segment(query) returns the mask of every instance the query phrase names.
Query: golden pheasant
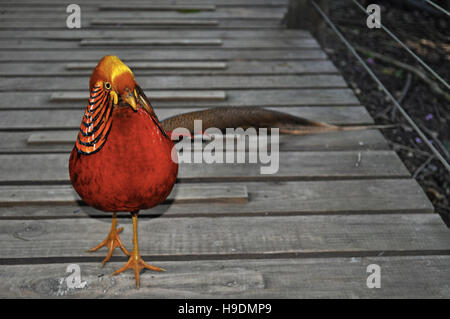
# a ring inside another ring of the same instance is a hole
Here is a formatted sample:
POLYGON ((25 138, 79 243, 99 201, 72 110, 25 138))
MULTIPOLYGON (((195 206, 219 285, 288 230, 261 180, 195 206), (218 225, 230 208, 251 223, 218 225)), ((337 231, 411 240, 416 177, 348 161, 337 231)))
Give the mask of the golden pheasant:
POLYGON ((69 170, 72 185, 83 200, 90 206, 113 214, 110 232, 104 241, 89 251, 96 251, 105 245, 109 251, 102 264, 106 263, 111 257, 115 248, 119 247, 125 254, 130 256, 127 263, 111 275, 116 275, 130 268, 135 272, 136 287, 140 285, 139 273, 144 268, 159 271, 163 269, 145 263, 139 254, 138 239, 138 214, 139 210, 152 208, 165 200, 174 186, 178 171, 178 165, 172 158, 173 141, 169 138, 173 129, 183 127, 192 132, 194 119, 202 119, 204 128, 213 127, 224 129, 228 127, 279 127, 281 132, 300 135, 333 131, 374 128, 376 126, 342 127, 311 121, 283 113, 257 108, 219 108, 177 115, 160 123, 143 91, 136 82, 133 73, 117 56, 104 56, 95 68, 90 79, 90 97, 82 119, 75 145, 70 155, 69 170), (122 245, 119 235, 123 228, 117 228, 116 212, 131 212, 133 226, 133 249, 131 253, 122 245))
POLYGON ((109 252, 102 264, 109 260, 115 247, 120 247, 130 258, 124 266, 112 274, 116 275, 130 268, 134 270, 137 288, 139 285, 139 272, 144 268, 159 271, 163 269, 144 263, 140 256, 138 246, 137 219, 139 210, 153 207, 164 201, 171 191, 176 180, 179 165, 171 159, 173 143, 162 128, 148 100, 141 89, 137 84, 131 71, 120 59, 114 56, 106 56, 99 62, 90 79, 90 98, 83 116, 76 142, 69 161, 69 169, 71 182, 76 191, 87 204, 106 212, 113 212, 113 223, 109 234, 105 241, 90 251, 95 251, 104 246, 108 246, 109 252), (123 245, 118 235, 121 229, 116 229, 116 212, 131 212, 133 224, 133 250, 130 254, 123 245))

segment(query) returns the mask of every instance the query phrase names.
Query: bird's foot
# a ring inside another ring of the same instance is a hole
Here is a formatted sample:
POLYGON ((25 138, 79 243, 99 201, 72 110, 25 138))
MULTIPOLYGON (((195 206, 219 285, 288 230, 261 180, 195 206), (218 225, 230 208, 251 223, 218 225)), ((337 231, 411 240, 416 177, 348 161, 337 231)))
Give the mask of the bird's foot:
POLYGON ((140 273, 142 269, 149 269, 155 271, 166 271, 162 268, 161 268, 147 264, 143 260, 139 254, 135 252, 133 252, 128 261, 123 267, 117 270, 110 275, 114 276, 128 269, 133 269, 135 276, 136 284, 136 288, 138 288, 139 290, 140 284, 140 273))
POLYGON ((95 247, 87 251, 92 252, 94 252, 105 246, 108 248, 108 253, 104 260, 102 262, 102 267, 109 261, 115 249, 115 248, 119 247, 128 257, 130 254, 127 249, 123 245, 119 235, 123 230, 123 228, 116 228, 114 224, 111 228, 110 232, 105 240, 95 247))

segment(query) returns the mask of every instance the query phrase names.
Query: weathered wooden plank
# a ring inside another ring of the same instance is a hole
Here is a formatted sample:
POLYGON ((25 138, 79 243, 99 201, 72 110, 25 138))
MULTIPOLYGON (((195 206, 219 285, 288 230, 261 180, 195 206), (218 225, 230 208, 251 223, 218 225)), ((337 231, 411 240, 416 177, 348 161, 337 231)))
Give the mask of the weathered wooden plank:
MULTIPOLYGON (((189 91, 185 90, 169 91, 159 90, 161 91, 152 91, 151 97, 153 101, 218 101, 222 101, 226 99, 226 93, 223 91, 215 91, 211 90, 205 91, 189 91)), ((86 95, 81 92, 59 92, 50 94, 50 102, 71 102, 75 101, 86 100, 86 95)))
MULTIPOLYGON (((68 144, 73 145, 76 139, 78 132, 77 130, 72 131, 47 131, 29 132, 26 140, 27 144, 45 145, 46 144, 68 144)), ((353 131, 346 132, 332 133, 320 135, 311 135, 310 137, 315 137, 319 140, 315 143, 322 145, 324 150, 329 146, 330 141, 336 143, 340 140, 345 140, 349 138, 354 138, 355 132, 353 131), (337 139, 333 139, 334 136, 337 139)), ((286 135, 286 140, 279 143, 276 145, 282 145, 289 146, 288 143, 291 143, 296 140, 303 140, 308 139, 309 136, 297 136, 297 137, 286 135)), ((372 133, 377 131, 368 131, 358 132, 355 135, 363 135, 368 132, 372 133)), ((365 144, 362 137, 360 137, 360 144, 361 146, 365 144)), ((369 134, 370 137, 378 136, 380 135, 369 134)), ((4 150, 6 145, 2 145, 4 150)))
POLYGON ((206 4, 198 4, 192 3, 194 4, 166 4, 168 5, 160 4, 142 4, 130 6, 129 4, 125 5, 121 4, 100 4, 99 9, 104 11, 108 10, 120 11, 124 10, 129 11, 174 11, 178 10, 187 11, 212 11, 216 10, 216 6, 213 4, 208 5, 206 4))
MULTIPOLYGON (((190 202, 176 205, 166 202, 154 208, 140 212, 140 216, 157 216, 161 215, 169 217, 193 216, 223 216, 274 215, 272 216, 322 214, 331 215, 338 214, 342 215, 359 213, 368 214, 383 213, 381 214, 429 213, 433 212, 433 207, 420 187, 414 179, 388 179, 378 180, 369 180, 309 181, 305 182, 251 182, 227 184, 219 183, 211 185, 212 187, 247 188, 248 202, 229 201, 224 204, 214 204, 190 202)), ((72 204, 72 200, 62 201, 72 196, 76 196, 70 185, 62 185, 56 186, 44 185, 42 186, 2 186, 0 189, 13 190, 19 193, 26 193, 26 197, 22 195, 15 195, 23 198, 22 203, 11 206, 6 201, 0 205, 0 219, 61 218, 108 217, 104 213, 88 206, 79 206, 80 203, 72 204), (54 189, 60 194, 59 203, 55 194, 54 189), (50 205, 44 199, 53 200, 54 204, 50 205), (28 189, 35 189, 40 190, 33 193, 28 189), (56 202, 63 205, 55 205, 56 202)), ((178 184, 171 196, 177 197, 177 190, 184 184, 178 184)), ((188 185, 194 187, 201 184, 195 183, 188 185)), ((129 216, 127 212, 119 215, 129 216)))
MULTIPOLYGON (((297 100, 295 104, 300 105, 318 105, 337 104, 344 105, 359 104, 359 102, 350 89, 325 89, 315 90, 303 89, 301 90, 295 90, 297 100)), ((191 100, 224 100, 226 95, 221 91, 194 91, 190 92, 182 91, 165 91, 160 93, 156 91, 152 91, 148 95, 151 100, 158 101, 162 100, 166 101, 191 100)), ((62 92, 51 94, 50 100, 53 102, 84 102, 89 98, 86 92, 62 92)), ((272 99, 282 96, 287 97, 291 92, 284 90, 259 90, 257 91, 261 101, 268 95, 272 96, 272 99)), ((245 94, 254 93, 246 89, 241 95, 245 101, 245 94)), ((232 86, 237 84, 227 79, 232 86)), ((270 79, 265 80, 270 84, 270 79)), ((267 106, 274 102, 266 104, 267 106)), ((288 79, 284 78, 285 82, 288 79)), ((215 80, 216 78, 210 77, 215 80)))
MULTIPOLYGON (((312 90, 308 89, 296 90, 291 92, 284 90, 268 90, 255 90, 257 91, 243 90, 240 96, 242 105, 258 105, 263 99, 267 103, 260 105, 277 105, 277 101, 282 106, 282 97, 286 98, 292 98, 296 101, 291 102, 291 105, 358 105, 359 102, 350 89, 314 89, 312 90), (245 104, 246 99, 254 97, 257 99, 257 102, 252 102, 245 104), (271 98, 265 99, 269 94, 271 98), (256 97, 254 95, 256 92, 256 97)), ((224 101, 228 93, 221 91, 153 91, 147 94, 152 101, 217 101, 224 101)), ((54 93, 50 95, 50 102, 85 102, 88 98, 87 93, 81 92, 63 92, 59 93, 54 93)), ((236 105, 233 103, 225 103, 227 104, 236 105)))
POLYGON ((153 39, 85 39, 78 42, 72 41, 50 40, 32 40, 24 41, 20 39, 4 40, 0 40, 0 50, 26 50, 55 51, 71 49, 76 50, 82 50, 104 48, 114 48, 118 49, 123 48, 132 49, 130 48, 152 47, 156 48, 163 47, 168 50, 175 49, 180 49, 180 47, 192 49, 198 47, 219 47, 223 49, 314 49, 321 48, 315 39, 261 39, 249 40, 235 39, 225 40, 210 38, 207 39, 203 38, 188 38, 184 39, 180 38, 166 39, 155 38, 153 39))
MULTIPOLYGON (((281 29, 280 19, 190 19, 152 19, 151 23, 137 23, 140 31, 145 30, 154 31, 157 29, 162 31, 179 30, 181 31, 187 28, 194 30, 212 30, 220 31, 233 30, 239 31, 246 30, 248 31, 253 30, 258 31, 264 29, 271 31, 281 29)), ((23 32, 41 30, 44 32, 51 30, 57 32, 67 29, 63 21, 52 20, 50 21, 35 21, 31 22, 15 21, 10 21, 6 22, 0 21, 0 30, 5 31, 19 30, 23 32)), ((133 31, 137 28, 136 24, 132 24, 132 20, 125 20, 123 25, 116 22, 112 24, 110 23, 104 25, 94 24, 94 18, 83 20, 82 29, 90 31, 98 31, 99 27, 103 29, 110 29, 114 30, 120 27, 120 31, 128 30, 133 31)), ((70 39, 69 35, 66 39, 70 39)))
MULTIPOLYGON (((279 6, 284 7, 288 4, 288 0, 195 0, 195 5, 215 5, 219 7, 248 7, 261 6, 265 7, 272 6, 279 6)), ((67 7, 65 5, 61 5, 61 2, 57 0, 38 1, 29 0, 27 1, 14 2, 8 1, 2 3, 5 7, 22 8, 32 7, 33 10, 36 7, 45 7, 61 9, 67 7)), ((77 2, 88 8, 98 9, 101 4, 97 2, 93 2, 88 0, 80 0, 77 2)), ((175 1, 171 1, 171 5, 192 5, 192 0, 177 0, 175 1)), ((138 1, 134 0, 127 3, 131 6, 148 4, 148 1, 138 1)), ((158 5, 167 5, 167 1, 159 0, 153 0, 151 4, 158 5)), ((117 0, 112 0, 107 3, 113 5, 120 5, 124 2, 117 0)))
MULTIPOLYGON (((4 186, 0 186, 0 205, 20 205, 41 204, 76 203, 81 200, 72 187, 66 186, 50 186, 48 185, 44 187, 38 186, 22 186, 18 187, 4 186)), ((203 185, 199 184, 191 185, 187 185, 177 184, 172 192, 166 200, 167 202, 176 203, 212 203, 216 202, 223 203, 244 203, 248 202, 248 195, 246 185, 238 185, 231 187, 224 185, 203 185)))
MULTIPOLYGON (((388 143, 380 132, 376 130, 369 130, 365 131, 354 131, 316 135, 302 136, 281 135, 278 146, 280 151, 331 151, 352 150, 356 151, 361 150, 385 150, 390 149, 388 143)), ((13 132, 0 132, 0 153, 6 154, 15 153, 50 153, 54 152, 65 153, 72 151, 76 135, 76 131, 46 131, 32 132, 34 131, 22 132, 15 131, 13 132)), ((248 144, 245 149, 248 151, 248 144)))
MULTIPOLYGON (((181 163, 178 176, 180 181, 226 181, 265 180, 298 180, 354 178, 395 177, 408 177, 409 173, 395 153, 391 151, 356 151, 334 152, 279 152, 279 164, 274 154, 270 159, 270 163, 266 164, 258 163, 241 163, 208 164, 204 163, 181 163), (275 174, 260 174, 263 167, 275 174)), ((68 154, 5 154, 0 156, 0 183, 4 184, 17 183, 55 182, 69 182, 68 169, 68 154)))
POLYGON ((46 144, 73 144, 77 137, 78 131, 47 131, 45 132, 38 132, 30 134, 27 140, 27 144, 39 144, 37 145, 46 144))
MULTIPOLYGON (((220 22, 216 19, 151 19, 153 20, 135 21, 121 21, 120 24, 122 26, 217 26, 220 22)), ((116 25, 119 23, 116 21, 112 21, 108 19, 95 19, 90 22, 91 25, 116 25)))
MULTIPOLYGON (((87 39, 83 40, 78 44, 82 47, 77 47, 77 43, 71 42, 55 42, 55 48, 65 48, 72 47, 82 49, 86 47, 126 47, 157 46, 161 45, 168 46, 220 46, 221 49, 240 48, 251 49, 269 48, 276 49, 302 48, 309 49, 316 49, 321 48, 315 39, 266 39, 244 40, 238 39, 234 40, 208 39, 197 38, 199 39, 110 39, 87 39)), ((1 41, 6 44, 5 48, 19 48, 23 47, 40 48, 44 47, 43 42, 39 41, 33 42, 29 41, 23 44, 16 44, 16 41, 1 41)))
MULTIPOLYGON (((142 62, 129 63, 129 65, 133 72, 137 77, 148 75, 226 75, 273 75, 277 74, 281 75, 296 74, 332 74, 339 73, 331 61, 321 60, 316 61, 249 61, 243 62, 239 61, 217 62, 142 62)), ((16 76, 29 77, 37 76, 42 77, 53 77, 64 76, 75 77, 79 76, 88 77, 92 74, 92 70, 96 66, 96 62, 68 63, 70 64, 56 63, 28 63, 25 62, 21 63, 0 63, 0 73, 5 77, 12 77, 16 76)))
MULTIPOLYGON (((345 132, 305 136, 294 136, 284 135, 280 136, 279 146, 281 151, 355 150, 378 149, 389 149, 386 141, 379 131, 373 130, 354 132, 345 132)), ((4 153, 13 152, 67 152, 71 151, 77 130, 57 131, 0 132, 0 152, 4 153)), ((55 112, 37 111, 0 111, 0 118, 4 119, 2 128, 19 129, 45 129, 49 123, 63 123, 65 129, 77 129, 80 121, 81 111, 64 111, 55 112)), ((313 120, 336 124, 370 124, 374 122, 364 107, 292 107, 290 108, 270 108, 313 120)), ((198 109, 182 109, 160 108, 155 111, 161 120, 174 115, 197 110, 198 109)))
POLYGON ((28 61, 52 61, 56 62, 93 61, 98 61, 102 56, 109 55, 115 55, 121 57, 125 62, 138 61, 150 61, 154 60, 165 61, 181 60, 188 61, 213 61, 236 60, 300 60, 304 59, 319 60, 326 59, 326 55, 322 50, 308 49, 295 49, 285 50, 263 49, 258 50, 250 49, 231 49, 227 50, 209 49, 200 49, 170 50, 164 49, 144 50, 128 49, 124 48, 120 49, 113 49, 85 50, 80 51, 66 50, 59 50, 58 52, 46 51, 39 51, 35 52, 20 50, 16 50, 0 51, 0 62, 28 61))
MULTIPOLYGON (((224 76, 217 75, 213 76, 173 76, 145 77, 135 79, 144 90, 195 90, 207 88, 209 90, 234 89, 248 89, 281 88, 285 89, 300 88, 346 88, 347 84, 341 75, 317 75, 266 75, 234 76, 230 75, 224 76)), ((13 91, 39 91, 46 90, 56 92, 51 95, 51 101, 66 101, 87 100, 89 94, 87 88, 89 84, 85 77, 63 78, 54 78, 43 86, 41 80, 37 77, 17 78, 9 77, 0 79, 0 91, 4 91, 8 92, 13 91), (77 92, 74 90, 82 90, 85 88, 87 92, 77 92), (66 90, 70 87, 70 91, 66 90)), ((171 99, 174 92, 170 91, 164 91, 164 99, 171 99)), ((212 91, 197 91, 200 100, 204 99, 203 92, 214 92, 212 91)), ((222 100, 226 94, 222 91, 218 98, 222 100)))
MULTIPOLYGON (((223 62, 140 62, 142 63, 137 62, 130 66, 134 70, 148 70, 173 69, 177 70, 192 69, 218 69, 222 70, 227 68, 227 63, 223 62)), ((69 63, 66 65, 66 69, 71 70, 87 70, 91 71, 95 68, 96 64, 88 62, 86 63, 69 63)))
MULTIPOLYGON (((135 11, 125 10, 121 12, 107 11, 97 12, 99 11, 83 11, 83 19, 95 18, 110 19, 116 21, 135 19, 169 18, 174 19, 192 18, 199 19, 215 19, 219 18, 224 19, 235 18, 246 19, 281 19, 287 10, 284 8, 266 8, 262 7, 236 8, 231 7, 227 8, 219 8, 213 11, 205 11, 193 12, 188 14, 176 11, 135 11)), ((11 21, 48 21, 52 19, 66 21, 66 15, 61 15, 61 12, 49 11, 40 12, 30 11, 13 11, 2 17, 2 21, 8 22, 11 21)))
POLYGON ((332 134, 334 133, 316 135, 302 136, 304 137, 282 135, 280 138, 279 147, 280 151, 340 151, 351 150, 355 151, 362 150, 386 150, 390 148, 386 140, 379 130, 365 130, 367 131, 340 132, 340 134, 332 134))
MULTIPOLYGON (((204 107, 227 106, 255 106, 262 107, 285 106, 357 106, 361 104, 354 94, 352 90, 348 89, 333 89, 323 88, 321 89, 301 89, 291 90, 287 89, 279 90, 266 89, 262 90, 227 90, 227 99, 224 101, 218 101, 213 103, 205 102, 201 104, 192 102, 183 102, 182 107, 196 107, 200 106, 204 107)), ((176 104, 168 102, 158 103, 158 106, 162 107, 171 106, 169 107, 181 106, 181 103, 176 104)), ((0 109, 2 103, 0 100, 0 109)))
MULTIPOLYGON (((369 130, 358 132, 343 132, 337 133, 306 136, 281 136, 280 146, 286 150, 298 147, 318 147, 323 150, 328 148, 341 147, 349 143, 356 148, 359 146, 388 148, 379 132, 369 130)), ((46 111, 4 111, 0 113, 5 120, 2 124, 4 129, 8 122, 10 128, 28 128, 41 129, 46 128, 49 122, 64 123, 64 128, 71 128, 78 129, 79 123, 80 111, 62 111, 51 113, 50 118, 46 111), (32 122, 30 126, 30 119, 32 122)), ((369 124, 374 122, 364 107, 349 107, 345 108, 333 107, 329 107, 317 108, 313 107, 281 108, 269 108, 301 117, 336 124, 369 124)), ((33 133, 30 132, 20 137, 28 144, 73 144, 77 131, 45 131, 33 133)), ((156 113, 161 121, 171 116, 178 114, 195 111, 200 109, 177 109, 164 108, 156 110, 156 113)), ((14 135, 10 133, 2 133, 7 135, 1 138, 4 151, 10 140, 14 139, 14 135)), ((10 145, 18 151, 18 144, 10 145)))
MULTIPOLYGON (((45 110, 36 110, 0 111, 0 129, 7 130, 22 129, 20 130, 33 129, 41 130, 44 129, 79 129, 83 112, 81 109, 85 107, 80 102, 80 106, 78 110, 60 110, 56 112, 45 110)), ((364 107, 325 107, 269 107, 268 109, 276 110, 312 120, 342 125, 361 124, 370 124, 374 122, 364 107)), ((202 108, 154 108, 159 119, 162 120, 175 115, 196 111, 202 108)))
MULTIPOLYGON (((213 91, 179 91, 175 90, 171 91, 147 91, 146 94, 153 103, 154 108, 201 108, 221 106, 231 106, 235 107, 244 106, 272 107, 281 106, 336 106, 343 107, 360 105, 352 90, 348 89, 325 89, 319 89, 273 90, 269 89, 261 90, 229 90, 225 91, 225 96, 219 92, 215 93, 208 93, 213 91), (193 97, 199 98, 199 95, 204 97, 200 100, 194 100, 193 97)), ((0 109, 16 110, 25 109, 84 109, 87 102, 87 93, 77 92, 72 96, 73 100, 60 101, 56 102, 50 101, 51 92, 20 92, 20 99, 17 92, 0 92, 0 109)))
POLYGON ((230 181, 251 180, 306 180, 350 178, 395 177, 405 177, 411 175, 394 152, 388 151, 365 151, 357 152, 353 151, 343 152, 279 152, 279 167, 273 157, 269 164, 241 164, 237 163, 233 164, 197 164, 193 163, 187 164, 183 163, 180 165, 178 177, 181 181, 187 180, 198 181, 209 181, 226 180, 230 181), (261 174, 263 167, 271 171, 277 171, 273 174, 261 174))
MULTIPOLYGON (((80 41, 79 45, 84 47, 91 46, 107 46, 111 47, 116 46, 123 46, 127 47, 134 46, 222 46, 223 42, 221 39, 216 39, 210 38, 212 39, 130 39, 117 39, 113 40, 107 39, 91 40, 93 39, 84 40, 80 41)), ((62 43, 66 45, 70 43, 62 43)))
MULTIPOLYGON (((204 256, 213 256, 217 258, 221 256, 234 257, 249 255, 263 255, 267 258, 272 254, 292 254, 322 255, 332 254, 336 257, 341 255, 364 256, 368 254, 425 252, 425 251, 438 253, 449 252, 450 232, 437 214, 415 214, 401 215, 373 214, 375 215, 283 216, 273 218, 254 216, 250 217, 180 218, 175 219, 167 218, 139 219, 140 254, 150 256, 148 260, 173 256, 186 259, 204 256)), ((84 257, 89 256, 104 256, 104 252, 89 253, 85 250, 103 239, 109 229, 109 221, 87 218, 81 219, 37 220, 3 220, 0 226, 0 258, 5 261, 12 258, 84 257)), ((124 229, 120 236, 127 247, 132 235, 131 224, 120 222, 124 229)))
MULTIPOLYGON (((119 24, 122 26, 140 26, 138 27, 147 26, 187 26, 185 27, 194 26, 215 26, 219 25, 219 20, 215 19, 214 20, 210 19, 207 20, 203 19, 159 19, 161 20, 141 21, 124 21, 119 24)), ((107 19, 101 20, 103 19, 95 19, 89 23, 94 26, 98 25, 103 26, 113 26, 117 25, 117 22, 114 22, 107 19)))
POLYGON ((38 39, 51 39, 74 40, 104 38, 171 38, 217 38, 226 39, 245 38, 252 39, 283 38, 311 38, 311 34, 306 30, 288 30, 284 29, 274 30, 190 30, 183 29, 179 30, 128 30, 119 28, 110 30, 100 30, 96 29, 88 30, 84 28, 78 29, 70 29, 64 28, 64 30, 24 30, 20 32, 12 31, 1 31, 0 38, 7 39, 17 38, 38 39))
POLYGON ((80 263, 82 280, 87 286, 82 289, 67 288, 66 279, 69 274, 66 270, 69 263, 1 266, 0 275, 3 279, 0 283, 0 298, 115 298, 119 297, 142 298, 310 298, 450 298, 449 280, 450 256, 430 256, 324 258, 276 259, 253 260, 247 259, 236 260, 168 261, 157 261, 157 265, 163 267, 168 272, 160 273, 146 271, 141 274, 141 286, 139 290, 133 288, 133 274, 129 271, 115 277, 107 276, 124 264, 118 262, 108 263, 102 270, 97 263, 80 263), (382 270, 381 289, 368 289, 366 283, 368 274, 365 269, 372 264, 378 264, 382 270))
MULTIPOLYGON (((78 129, 81 122, 82 110, 64 110, 56 112, 38 111, 31 110, 29 111, 1 111, 0 122, 0 128, 22 128, 32 128, 38 129, 47 127, 48 122, 60 122, 61 124, 56 124, 60 128, 67 129, 71 128, 74 129, 78 129), (7 123, 11 120, 10 124, 7 123)), ((161 120, 181 113, 197 110, 199 109, 175 109, 166 108, 162 109, 155 109, 156 113, 161 120)))

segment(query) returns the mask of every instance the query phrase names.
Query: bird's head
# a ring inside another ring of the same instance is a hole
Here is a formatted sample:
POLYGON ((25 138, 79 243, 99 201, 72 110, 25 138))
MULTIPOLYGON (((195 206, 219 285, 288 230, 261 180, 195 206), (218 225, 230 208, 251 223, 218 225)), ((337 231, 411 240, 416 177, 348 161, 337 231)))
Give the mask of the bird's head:
POLYGON ((105 56, 100 61, 95 68, 90 79, 90 90, 95 87, 103 87, 111 96, 113 102, 117 105, 129 105, 135 112, 140 107, 145 108, 148 112, 153 113, 151 106, 143 91, 136 82, 133 74, 129 67, 122 62, 117 56, 105 56))

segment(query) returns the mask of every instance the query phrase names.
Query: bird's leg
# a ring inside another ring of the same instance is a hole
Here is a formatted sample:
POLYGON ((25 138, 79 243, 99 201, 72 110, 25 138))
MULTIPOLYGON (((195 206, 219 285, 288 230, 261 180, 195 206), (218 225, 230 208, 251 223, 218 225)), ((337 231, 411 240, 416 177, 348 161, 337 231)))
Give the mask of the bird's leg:
POLYGON ((133 230, 133 250, 129 259, 127 263, 121 268, 117 270, 110 275, 112 276, 116 275, 126 270, 132 268, 135 274, 136 286, 138 289, 140 285, 140 281, 139 277, 140 271, 144 268, 156 271, 165 271, 164 269, 154 266, 148 264, 143 261, 140 255, 138 245, 138 238, 137 219, 138 211, 130 213, 132 214, 133 230))
POLYGON ((128 257, 130 254, 127 249, 123 245, 119 236, 119 233, 123 231, 123 228, 117 228, 117 214, 113 213, 111 228, 109 233, 105 240, 95 247, 89 250, 89 252, 94 252, 101 248, 105 246, 108 248, 108 253, 104 260, 103 259, 102 266, 109 261, 114 251, 118 246, 128 257))

